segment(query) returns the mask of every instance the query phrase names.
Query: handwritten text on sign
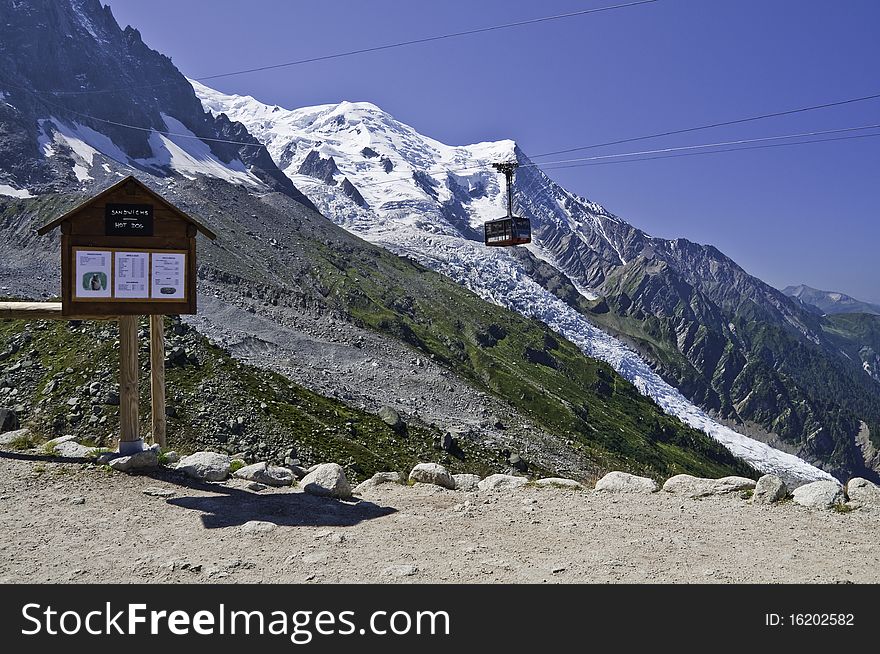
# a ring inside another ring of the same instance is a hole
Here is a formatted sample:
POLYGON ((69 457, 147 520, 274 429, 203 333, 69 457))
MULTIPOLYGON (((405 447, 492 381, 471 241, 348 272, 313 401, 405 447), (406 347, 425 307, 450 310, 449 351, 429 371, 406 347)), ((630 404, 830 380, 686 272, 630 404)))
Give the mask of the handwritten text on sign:
POLYGON ((153 236, 153 206, 145 204, 116 204, 108 203, 105 207, 105 234, 109 236, 153 236))

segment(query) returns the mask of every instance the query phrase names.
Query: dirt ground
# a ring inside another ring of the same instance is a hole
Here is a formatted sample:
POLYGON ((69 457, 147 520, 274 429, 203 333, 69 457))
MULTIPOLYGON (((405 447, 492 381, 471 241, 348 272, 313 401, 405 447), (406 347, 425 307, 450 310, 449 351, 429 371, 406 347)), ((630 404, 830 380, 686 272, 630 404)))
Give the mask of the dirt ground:
POLYGON ((735 496, 694 500, 661 493, 639 496, 528 487, 516 490, 466 493, 425 486, 383 485, 367 492, 360 501, 345 502, 311 496, 293 489, 250 492, 242 481, 200 485, 166 469, 151 476, 128 476, 88 465, 35 460, 4 451, 0 456, 0 582, 202 582, 324 583, 347 582, 457 583, 680 582, 686 583, 797 582, 880 582, 880 514, 861 510, 844 513, 812 511, 795 505, 757 506, 735 496), (144 494, 146 490, 174 495, 169 497, 144 494))

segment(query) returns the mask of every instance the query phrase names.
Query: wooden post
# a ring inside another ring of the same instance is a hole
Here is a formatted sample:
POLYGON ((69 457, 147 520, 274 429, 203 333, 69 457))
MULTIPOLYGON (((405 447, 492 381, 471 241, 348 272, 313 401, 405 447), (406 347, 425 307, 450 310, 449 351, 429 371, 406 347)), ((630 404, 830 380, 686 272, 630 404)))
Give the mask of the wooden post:
POLYGON ((138 316, 120 316, 118 320, 120 339, 120 436, 119 453, 124 454, 131 454, 144 448, 139 432, 138 399, 138 375, 139 371, 138 354, 138 316))
POLYGON ((165 385, 165 367, 164 315, 150 315, 150 351, 151 373, 151 405, 153 442, 158 444, 164 449, 166 445, 165 385))

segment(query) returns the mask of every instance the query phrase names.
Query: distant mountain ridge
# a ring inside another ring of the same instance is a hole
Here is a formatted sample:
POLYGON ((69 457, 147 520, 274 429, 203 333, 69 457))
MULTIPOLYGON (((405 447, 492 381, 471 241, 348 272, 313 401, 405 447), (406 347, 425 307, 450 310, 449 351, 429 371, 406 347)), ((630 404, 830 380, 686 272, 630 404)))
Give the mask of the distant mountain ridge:
POLYGON ((863 313, 880 315, 880 305, 865 302, 841 292, 820 290, 801 284, 788 286, 781 291, 786 295, 796 299, 805 304, 818 308, 822 313, 830 315, 849 313, 863 313))

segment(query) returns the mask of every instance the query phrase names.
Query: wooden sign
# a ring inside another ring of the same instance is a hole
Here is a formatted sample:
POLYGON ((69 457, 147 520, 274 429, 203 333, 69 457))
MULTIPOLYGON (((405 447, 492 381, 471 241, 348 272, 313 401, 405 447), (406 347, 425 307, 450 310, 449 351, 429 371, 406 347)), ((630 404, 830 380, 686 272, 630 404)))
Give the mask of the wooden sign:
POLYGON ((61 226, 62 315, 156 315, 196 313, 196 236, 199 232, 213 240, 217 235, 134 178, 130 176, 39 229, 39 235, 61 226))

